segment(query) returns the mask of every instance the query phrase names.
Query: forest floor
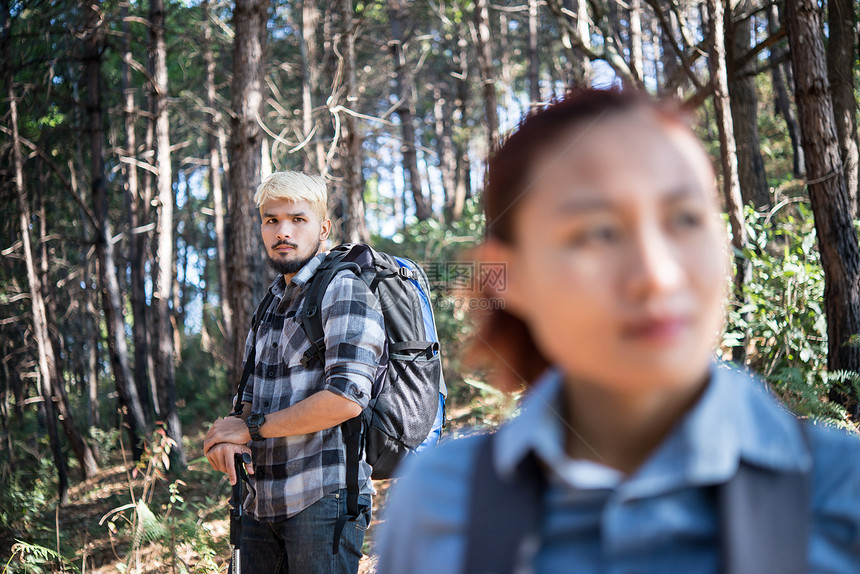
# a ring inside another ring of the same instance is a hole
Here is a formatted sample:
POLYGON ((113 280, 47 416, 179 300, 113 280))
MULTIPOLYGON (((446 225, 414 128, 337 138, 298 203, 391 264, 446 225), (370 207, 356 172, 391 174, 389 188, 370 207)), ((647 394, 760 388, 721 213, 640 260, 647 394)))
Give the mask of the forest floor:
MULTIPOLYGON (((131 460, 124 460, 121 452, 111 452, 97 476, 70 487, 68 503, 42 515, 25 528, 0 538, 0 573, 30 571, 25 564, 38 565, 37 550, 18 551, 6 568, 10 557, 7 551, 19 540, 55 551, 66 559, 64 565, 49 559, 41 563, 41 569, 51 572, 64 571, 94 574, 133 573, 138 574, 169 573, 204 573, 227 572, 230 557, 229 528, 231 486, 225 476, 212 471, 202 453, 203 430, 197 430, 185 444, 189 466, 180 474, 167 474, 155 479, 154 474, 135 470, 131 460), (151 525, 137 528, 148 520, 135 506, 141 499, 167 529, 161 530, 151 525)), ((375 481, 374 518, 366 536, 360 574, 372 574, 376 559, 372 552, 374 532, 379 526, 379 507, 383 505, 390 481, 375 481)))
MULTIPOLYGON (((89 574, 217 573, 227 571, 230 554, 229 536, 230 486, 225 476, 212 471, 201 452, 205 428, 186 428, 185 450, 189 466, 181 473, 159 473, 152 468, 135 470, 134 464, 118 448, 104 457, 98 477, 74 484, 69 491, 69 501, 66 505, 45 504, 46 512, 14 532, 0 532, 0 574, 23 572, 79 572, 89 574), (64 560, 49 555, 45 552, 57 552, 64 560), (22 541, 31 547, 15 546, 16 541, 22 541)), ((376 557, 373 551, 374 535, 382 522, 380 511, 384 504, 391 481, 376 481, 372 523, 365 538, 360 574, 372 574, 375 570, 376 557)), ((495 414, 500 412, 497 404, 473 404, 448 411, 449 424, 444 434, 449 438, 462 434, 462 429, 484 420, 481 412, 485 408, 495 414)))

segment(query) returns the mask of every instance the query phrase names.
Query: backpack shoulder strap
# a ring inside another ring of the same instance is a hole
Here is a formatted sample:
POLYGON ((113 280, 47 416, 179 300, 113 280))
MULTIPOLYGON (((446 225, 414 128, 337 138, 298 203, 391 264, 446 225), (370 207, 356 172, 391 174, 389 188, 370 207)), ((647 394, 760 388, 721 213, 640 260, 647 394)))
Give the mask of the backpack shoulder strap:
MULTIPOLYGON (((736 475, 726 483, 717 487, 717 503, 721 538, 722 572, 729 574, 754 574, 764 572, 779 572, 783 574, 802 574, 808 572, 808 543, 809 539, 811 486, 809 473, 776 473, 742 463, 736 475)), ((808 443, 807 428, 798 420, 804 440, 808 443)))
POLYGON ((498 476, 493 463, 494 455, 495 433, 481 438, 478 446, 470 483, 468 516, 466 527, 466 545, 463 574, 514 574, 523 565, 531 562, 539 546, 538 532, 542 506, 541 501, 545 481, 536 458, 531 454, 522 462, 512 480, 506 480, 498 476))
MULTIPOLYGON (((229 416, 240 416, 242 413, 242 397, 247 386, 247 382, 255 367, 255 344, 252 343, 251 347, 245 361, 245 365, 238 386, 238 390, 233 410, 229 416)), ((252 320, 251 330, 256 338, 256 330, 262 320, 264 314, 274 297, 271 291, 267 290, 266 294, 255 311, 252 320)))
MULTIPOLYGON (((808 570, 808 550, 811 488, 809 473, 775 473, 742 463, 735 476, 727 482, 716 487, 718 520, 720 525, 720 553, 723 563, 721 571, 727 574, 758 574, 762 572, 779 572, 783 574, 805 574, 808 570)), ((494 435, 487 435, 478 447, 469 490, 469 507, 466 528, 466 544, 463 574, 512 574, 534 557, 540 544, 537 536, 540 518, 541 498, 544 482, 537 461, 532 456, 521 464, 516 481, 506 481, 498 476, 493 466, 494 435)), ((798 420, 804 439, 808 442, 807 429, 798 420)))
POLYGON ((311 344, 301 360, 302 366, 306 368, 316 357, 323 363, 325 358, 325 334, 323 329, 321 313, 322 300, 329 285, 336 275, 344 269, 352 269, 357 275, 361 275, 361 269, 356 263, 346 260, 352 250, 335 249, 331 251, 324 259, 311 279, 304 297, 304 306, 301 318, 302 327, 311 344))

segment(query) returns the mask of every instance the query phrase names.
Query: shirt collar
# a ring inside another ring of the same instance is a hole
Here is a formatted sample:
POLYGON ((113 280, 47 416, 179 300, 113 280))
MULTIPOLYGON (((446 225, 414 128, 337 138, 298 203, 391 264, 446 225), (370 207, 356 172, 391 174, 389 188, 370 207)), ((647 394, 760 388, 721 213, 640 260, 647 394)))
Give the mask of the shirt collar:
MULTIPOLYGON (((291 285, 301 288, 311 279, 321 264, 325 257, 325 253, 321 253, 309 260, 293 277, 290 282, 291 285)), ((282 274, 278 274, 269 287, 270 292, 278 298, 282 298, 286 292, 288 286, 282 274)))
MULTIPOLYGON (((646 462, 620 485, 628 497, 651 496, 686 486, 697 486, 723 483, 734 475, 741 461, 777 472, 805 471, 810 468, 812 461, 800 428, 789 412, 777 405, 764 384, 756 378, 716 362, 710 366, 711 377, 708 386, 699 400, 646 462)), ((534 451, 541 460, 563 478, 565 474, 560 466, 564 459, 564 422, 560 412, 562 376, 557 369, 550 369, 536 383, 525 399, 520 414, 498 430, 500 448, 495 449, 495 464, 500 476, 509 476, 530 451, 534 451)))

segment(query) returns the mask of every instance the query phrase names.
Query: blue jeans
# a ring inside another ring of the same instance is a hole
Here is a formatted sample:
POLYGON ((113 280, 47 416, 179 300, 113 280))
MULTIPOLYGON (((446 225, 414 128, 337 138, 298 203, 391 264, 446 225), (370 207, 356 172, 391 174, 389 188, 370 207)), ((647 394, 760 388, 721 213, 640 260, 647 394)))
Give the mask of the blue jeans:
MULTIPOLYGON (((346 513, 346 489, 326 496, 298 514, 288 519, 274 522, 259 522, 246 515, 242 518, 241 561, 241 574, 356 574, 362 554, 362 546, 364 535, 370 521, 370 512, 354 521, 347 522, 343 530, 338 555, 331 554, 335 526, 339 516, 346 513)), ((370 508, 371 497, 362 494, 359 498, 360 505, 370 508)))

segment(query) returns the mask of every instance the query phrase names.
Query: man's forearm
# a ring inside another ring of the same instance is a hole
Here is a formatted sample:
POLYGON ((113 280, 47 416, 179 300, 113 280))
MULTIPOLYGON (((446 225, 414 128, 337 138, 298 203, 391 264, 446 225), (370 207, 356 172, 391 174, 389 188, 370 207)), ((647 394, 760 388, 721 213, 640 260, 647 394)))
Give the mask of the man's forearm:
POLYGON ((292 436, 312 433, 334 427, 360 414, 362 409, 357 403, 324 389, 284 409, 266 415, 266 421, 260 428, 260 434, 265 438, 292 436))

